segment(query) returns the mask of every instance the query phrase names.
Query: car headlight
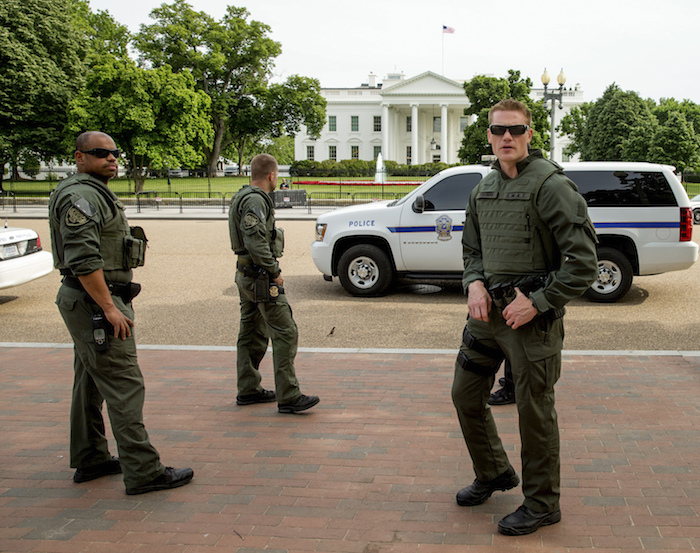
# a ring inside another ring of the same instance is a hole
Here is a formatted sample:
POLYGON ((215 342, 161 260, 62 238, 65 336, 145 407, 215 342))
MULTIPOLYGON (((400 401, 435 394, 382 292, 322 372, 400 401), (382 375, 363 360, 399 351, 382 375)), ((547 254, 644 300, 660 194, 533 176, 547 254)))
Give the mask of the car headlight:
POLYGON ((315 227, 315 240, 318 241, 323 241, 324 239, 325 234, 327 226, 327 224, 319 223, 317 223, 315 227))

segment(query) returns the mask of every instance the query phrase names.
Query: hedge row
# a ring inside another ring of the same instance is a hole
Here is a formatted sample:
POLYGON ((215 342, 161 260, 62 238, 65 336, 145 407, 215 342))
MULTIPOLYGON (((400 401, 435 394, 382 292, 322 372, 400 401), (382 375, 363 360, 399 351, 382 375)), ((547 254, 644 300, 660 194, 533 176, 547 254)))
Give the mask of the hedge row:
MULTIPOLYGON (((330 160, 320 162, 305 160, 293 162, 290 168, 290 175, 294 177, 374 177, 376 172, 376 161, 354 160, 343 160, 339 162, 330 160)), ((392 161, 386 161, 384 165, 387 176, 431 176, 453 165, 438 162, 419 165, 410 165, 402 164, 392 161)))

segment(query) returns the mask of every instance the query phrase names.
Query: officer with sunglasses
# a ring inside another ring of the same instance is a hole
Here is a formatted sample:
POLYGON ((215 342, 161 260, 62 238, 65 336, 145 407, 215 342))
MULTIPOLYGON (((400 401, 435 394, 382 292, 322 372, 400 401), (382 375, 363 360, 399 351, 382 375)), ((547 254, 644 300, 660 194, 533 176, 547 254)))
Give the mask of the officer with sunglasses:
POLYGON ((133 495, 182 486, 191 482, 193 470, 164 467, 157 451, 151 444, 143 422, 142 411, 145 393, 143 378, 138 365, 133 327, 134 314, 131 301, 140 291, 140 286, 132 282, 132 269, 144 264, 146 237, 140 227, 129 227, 122 203, 106 184, 117 175, 117 163, 120 153, 111 137, 101 132, 85 132, 76 139, 75 158, 79 173, 62 181, 53 193, 49 203, 49 216, 54 264, 63 276, 56 303, 74 342, 74 381, 70 420, 70 464, 76 469, 73 479, 78 484, 109 475, 122 474, 127 494, 133 495), (102 403, 105 401, 120 458, 110 455, 102 413, 102 403))
POLYGON ((509 460, 498 433, 488 402, 496 374, 504 358, 510 360, 520 425, 523 505, 498 523, 499 532, 506 535, 523 535, 561 521, 559 435, 555 405, 554 385, 560 377, 564 305, 585 292, 597 277, 596 236, 582 196, 556 163, 545 159, 539 150, 528 150, 532 135, 530 111, 523 103, 511 99, 501 101, 490 110, 487 136, 497 160, 493 169, 472 192, 467 208, 463 236, 463 285, 467 295, 469 314, 455 368, 452 397, 476 475, 474 482, 457 493, 458 505, 474 506, 483 503, 496 491, 505 491, 517 486, 520 480, 509 460))

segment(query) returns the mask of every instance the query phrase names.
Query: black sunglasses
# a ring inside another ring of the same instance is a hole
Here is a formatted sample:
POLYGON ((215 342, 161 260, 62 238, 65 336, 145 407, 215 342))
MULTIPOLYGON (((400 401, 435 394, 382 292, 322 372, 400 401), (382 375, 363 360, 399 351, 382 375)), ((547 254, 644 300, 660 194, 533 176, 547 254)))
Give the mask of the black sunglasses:
POLYGON ((522 135, 530 128, 529 125, 522 124, 520 125, 507 126, 501 125, 490 125, 489 128, 490 132, 494 135, 500 136, 505 135, 506 131, 509 131, 512 136, 518 136, 522 135))
POLYGON ((119 157, 121 153, 120 149, 94 148, 90 150, 78 150, 82 153, 92 155, 98 158, 107 158, 110 154, 117 158, 119 157))

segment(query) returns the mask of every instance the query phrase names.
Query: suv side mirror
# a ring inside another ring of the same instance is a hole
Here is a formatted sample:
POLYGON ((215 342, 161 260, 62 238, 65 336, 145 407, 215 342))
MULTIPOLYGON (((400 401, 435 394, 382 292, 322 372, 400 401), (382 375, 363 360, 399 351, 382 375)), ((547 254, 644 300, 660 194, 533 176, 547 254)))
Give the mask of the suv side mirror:
POLYGON ((418 195, 414 201, 412 208, 414 212, 419 213, 420 213, 424 212, 425 208, 425 200, 423 195, 418 195))

